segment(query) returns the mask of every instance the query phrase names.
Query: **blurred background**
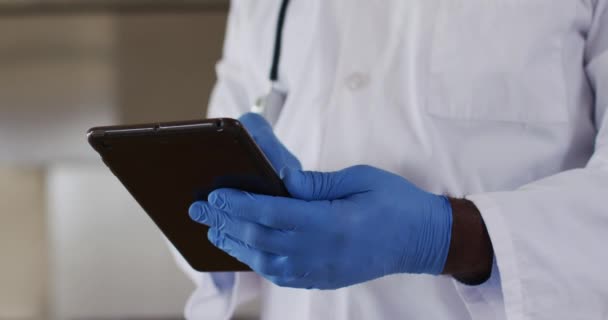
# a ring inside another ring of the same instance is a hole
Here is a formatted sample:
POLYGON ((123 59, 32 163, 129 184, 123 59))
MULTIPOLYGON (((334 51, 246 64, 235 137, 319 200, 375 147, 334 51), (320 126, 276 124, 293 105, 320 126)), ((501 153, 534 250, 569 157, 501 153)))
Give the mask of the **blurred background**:
MULTIPOLYGON (((180 319, 187 297, 194 287, 175 265, 160 233, 85 142, 85 132, 90 126, 111 124, 204 118, 209 94, 215 80, 214 64, 220 58, 228 1, 198 0, 187 1, 171 0, 1 0, 0 5, 0 319, 180 319)), ((239 318, 248 318, 255 313, 255 304, 239 312, 239 318)))

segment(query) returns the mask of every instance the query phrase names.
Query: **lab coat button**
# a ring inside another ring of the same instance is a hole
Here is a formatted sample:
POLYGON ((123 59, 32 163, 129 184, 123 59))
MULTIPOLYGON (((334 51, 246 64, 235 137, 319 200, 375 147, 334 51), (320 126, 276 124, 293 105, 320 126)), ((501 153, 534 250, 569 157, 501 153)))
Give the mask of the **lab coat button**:
POLYGON ((346 78, 346 85, 350 90, 355 91, 365 88, 369 83, 370 80, 368 75, 359 72, 355 72, 350 75, 346 78))

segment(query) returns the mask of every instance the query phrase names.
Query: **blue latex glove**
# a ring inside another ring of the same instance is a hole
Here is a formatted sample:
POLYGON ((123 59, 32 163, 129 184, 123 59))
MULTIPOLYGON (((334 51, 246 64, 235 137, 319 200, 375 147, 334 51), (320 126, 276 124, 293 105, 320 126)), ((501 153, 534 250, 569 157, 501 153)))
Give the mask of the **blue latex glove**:
MULTIPOLYGON (((271 126, 262 116, 252 113, 248 113, 239 118, 239 120, 247 130, 251 136, 265 154, 277 172, 287 166, 295 168, 302 168, 298 159, 283 146, 274 134, 271 126)), ((215 285, 221 292, 225 292, 229 290, 234 286, 235 278, 233 272, 212 272, 211 274, 215 285)))
POLYGON ((451 207, 447 198, 425 192, 401 177, 369 166, 356 166, 334 173, 305 172, 286 164, 292 156, 269 130, 271 134, 263 139, 267 144, 261 147, 277 167, 283 167, 281 174, 287 189, 294 198, 285 198, 251 194, 243 191, 227 189, 216 190, 209 195, 208 202, 197 202, 190 207, 190 218, 211 227, 207 237, 215 245, 249 266, 258 273, 278 285, 299 288, 335 289, 397 273, 420 273, 439 274, 443 270, 450 244, 452 219, 451 207))
POLYGON ((239 118, 239 120, 247 130, 250 135, 262 150, 277 172, 279 172, 285 167, 289 167, 297 169, 301 169, 301 165, 298 159, 290 152, 284 146, 275 135, 272 128, 266 120, 260 115, 253 113, 248 113, 239 118))

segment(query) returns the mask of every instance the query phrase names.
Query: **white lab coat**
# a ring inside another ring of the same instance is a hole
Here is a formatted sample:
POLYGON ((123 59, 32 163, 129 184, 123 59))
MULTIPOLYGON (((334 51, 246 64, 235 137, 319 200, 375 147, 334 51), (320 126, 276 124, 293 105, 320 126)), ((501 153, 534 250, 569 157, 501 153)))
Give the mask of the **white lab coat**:
MULTIPOLYGON (((278 136, 301 160, 305 169, 328 171, 365 163, 400 174, 427 191, 467 197, 477 205, 485 221, 496 253, 492 278, 481 286, 465 286, 446 276, 395 275, 336 291, 313 291, 279 288, 252 273, 237 274, 235 285, 219 290, 208 274, 198 273, 184 266, 198 286, 185 307, 188 319, 228 319, 237 305, 259 294, 264 302, 262 319, 608 319, 608 115, 604 112, 608 106, 608 0, 293 0, 288 11, 279 84, 290 94, 275 129, 278 136)), ((234 0, 231 7, 224 56, 217 68, 219 80, 211 100, 210 115, 237 117, 248 110, 255 99, 269 91, 268 74, 280 0, 234 0)))

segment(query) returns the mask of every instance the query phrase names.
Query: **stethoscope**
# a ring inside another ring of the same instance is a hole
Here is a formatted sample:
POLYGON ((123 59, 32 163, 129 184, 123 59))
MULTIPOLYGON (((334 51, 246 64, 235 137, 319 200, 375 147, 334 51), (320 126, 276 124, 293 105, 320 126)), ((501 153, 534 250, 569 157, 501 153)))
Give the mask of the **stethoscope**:
POLYGON ((279 13, 277 24, 272 61, 269 77, 270 83, 271 85, 270 92, 258 98, 255 102, 250 111, 252 112, 260 114, 273 125, 276 123, 280 115, 286 100, 287 94, 284 89, 281 89, 278 84, 278 80, 282 45, 282 38, 286 15, 290 0, 282 0, 279 13))

